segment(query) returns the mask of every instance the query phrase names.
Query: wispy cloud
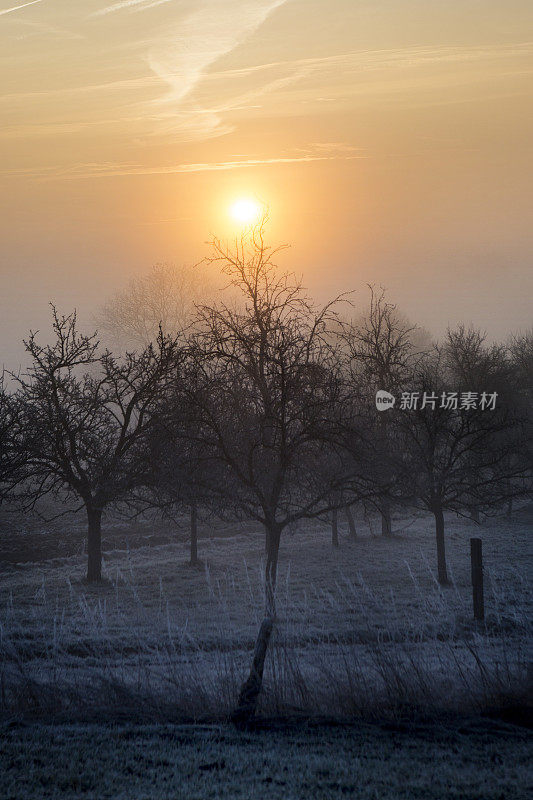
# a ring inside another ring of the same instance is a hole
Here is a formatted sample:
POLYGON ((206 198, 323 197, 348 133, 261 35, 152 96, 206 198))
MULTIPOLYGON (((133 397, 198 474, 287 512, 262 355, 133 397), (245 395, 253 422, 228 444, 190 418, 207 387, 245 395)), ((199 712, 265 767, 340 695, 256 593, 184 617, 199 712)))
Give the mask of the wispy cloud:
MULTIPOLYGON (((230 103, 222 102, 212 108, 221 111, 243 105, 243 98, 250 98, 284 86, 301 77, 331 67, 336 71, 357 70, 360 78, 369 70, 384 70, 393 66, 402 69, 421 67, 429 63, 439 64, 481 61, 497 61, 519 57, 530 57, 533 53, 533 42, 526 41, 491 47, 463 47, 413 48, 348 52, 324 57, 267 62, 247 67, 214 71, 203 70, 202 74, 197 76, 208 89, 211 84, 230 84, 231 79, 277 70, 283 73, 282 77, 264 81, 258 88, 240 96, 230 103)), ((164 74, 150 74, 135 78, 128 78, 102 83, 51 88, 38 92, 19 92, 0 95, 0 102, 13 102, 89 93, 133 92, 142 89, 156 90, 162 79, 171 84, 179 84, 185 77, 179 69, 174 72, 169 71, 164 74)), ((334 101, 334 97, 315 96, 316 101, 334 101)), ((200 106, 196 106, 196 113, 206 111, 200 106)), ((164 93, 163 100, 169 96, 164 93)), ((469 77, 463 74, 465 81, 469 77)))
POLYGON ((134 10, 145 10, 153 7, 157 5, 161 5, 168 2, 172 2, 172 0, 121 0, 117 2, 98 10, 89 15, 91 17, 96 17, 103 16, 123 10, 127 9, 134 10))
MULTIPOLYGON (((38 22, 25 19, 18 19, 17 21, 19 26, 26 31, 14 37, 18 40, 22 40, 44 36, 64 40, 84 40, 85 38, 82 34, 74 31, 65 29, 42 21, 38 22)), ((0 100, 4 99, 0 96, 0 100)))
POLYGON ((324 72, 329 69, 334 70, 336 75, 348 74, 345 71, 356 72, 360 79, 368 72, 386 70, 414 70, 424 67, 456 64, 461 65, 478 62, 498 62, 505 59, 528 58, 533 54, 533 41, 522 41, 500 45, 482 46, 469 45, 465 46, 417 47, 351 51, 325 56, 267 62, 245 67, 211 72, 205 77, 205 81, 227 80, 231 77, 239 78, 274 70, 304 69, 310 72, 324 72))
MULTIPOLYGON (((173 13, 161 39, 160 29, 135 44, 138 58, 144 56, 149 68, 131 73, 112 72, 113 81, 82 85, 58 84, 40 91, 17 91, 0 95, 0 103, 14 121, 10 125, 5 118, 0 139, 55 135, 75 135, 89 128, 127 133, 143 143, 201 141, 234 131, 245 114, 249 119, 273 114, 291 116, 315 113, 338 113, 354 105, 392 103, 405 107, 468 102, 514 96, 525 92, 527 62, 533 52, 533 41, 511 42, 499 45, 427 46, 341 52, 323 56, 252 63, 239 68, 225 68, 223 57, 242 45, 285 0, 198 0, 190 14, 173 13)), ((106 9, 141 9, 170 0, 123 0, 106 9)))
MULTIPOLYGON (((391 96, 395 102, 404 102, 409 97, 416 97, 418 103, 427 105, 430 95, 426 90, 428 86, 442 92, 457 86, 480 85, 480 69, 499 78, 502 74, 500 62, 529 57, 533 51, 533 42, 511 43, 499 46, 421 47, 347 52, 328 56, 263 63, 242 68, 216 71, 210 68, 220 56, 231 51, 248 32, 246 27, 240 28, 228 17, 228 30, 221 24, 222 34, 226 30, 227 41, 218 38, 218 31, 207 32, 209 52, 195 51, 193 33, 184 28, 182 32, 186 37, 183 43, 176 37, 178 47, 169 51, 168 58, 148 59, 152 70, 171 88, 151 104, 160 117, 152 135, 168 134, 200 138, 219 135, 234 130, 231 112, 262 108, 262 97, 275 93, 277 113, 308 113, 308 109, 325 102, 346 104, 356 99, 360 102, 383 102, 383 98, 391 96), (254 86, 243 93, 238 92, 239 81, 255 76, 254 86), (298 83, 299 87, 289 95, 285 91, 298 83), (317 94, 317 84, 325 95, 317 94), (186 43, 190 39, 192 43, 188 49, 186 43)), ((189 24, 201 30, 200 15, 193 15, 189 24)))
MULTIPOLYGON (((164 36, 157 36, 152 46, 147 49, 145 60, 151 71, 155 87, 161 89, 156 97, 143 105, 151 107, 148 113, 152 120, 157 117, 158 126, 152 126, 153 134, 178 133, 182 139, 206 138, 228 132, 234 129, 220 118, 220 112, 241 104, 239 99, 220 110, 190 100, 190 96, 206 74, 209 67, 222 57, 230 53, 259 28, 274 10, 284 5, 288 0, 196 0, 192 10, 185 15, 178 9, 178 19, 167 23, 164 36)), ((93 12, 90 17, 103 17, 122 11, 144 11, 166 3, 172 0, 119 0, 93 12)))
POLYGON ((265 159, 248 159, 236 161, 230 161, 207 163, 201 163, 181 164, 175 171, 182 173, 205 172, 237 169, 280 164, 288 164, 295 163, 338 160, 340 159, 347 160, 366 158, 364 154, 352 155, 313 155, 309 155, 293 157, 280 157, 265 159))
MULTIPOLYGON (((133 175, 170 174, 208 172, 223 171, 275 165, 321 161, 337 160, 340 156, 336 155, 308 155, 289 157, 279 157, 259 159, 247 159, 231 161, 211 162, 185 163, 172 166, 157 166, 153 167, 137 165, 91 165, 91 168, 84 171, 82 166, 81 171, 70 174, 71 178, 105 177, 133 175)), ((364 156, 349 156, 348 158, 360 158, 364 156)))
MULTIPOLYGON (((164 42, 160 42, 147 56, 147 61, 153 73, 166 84, 166 91, 153 103, 162 109, 164 118, 170 126, 174 123, 179 126, 184 120, 179 116, 184 100, 189 97, 209 67, 223 56, 231 52, 262 25, 273 11, 285 4, 288 0, 234 0, 221 4, 216 0, 207 0, 203 4, 178 24, 164 42)), ((222 124, 218 115, 193 104, 186 109, 187 114, 197 115, 194 123, 206 134, 222 124)), ((186 123, 191 124, 190 116, 186 123)))
POLYGON ((21 125, 5 126, 0 129, 0 140, 5 139, 40 138, 74 134, 96 129, 100 127, 114 127, 123 125, 126 121, 129 124, 144 122, 144 118, 139 117, 121 118, 102 118, 95 120, 89 120, 37 123, 32 122, 21 125))
POLYGON ((0 10, 0 16, 11 13, 29 6, 42 2, 42 0, 30 0, 32 1, 21 4, 17 6, 2 10, 0 10))
POLYGON ((182 163, 174 165, 146 165, 130 163, 86 163, 67 168, 47 167, 40 170, 7 170, 2 174, 32 177, 41 180, 69 180, 148 175, 183 174, 224 171, 300 163, 327 161, 364 159, 369 157, 364 151, 351 145, 342 143, 322 143, 311 146, 310 151, 300 155, 263 158, 252 158, 214 162, 204 162, 182 163))

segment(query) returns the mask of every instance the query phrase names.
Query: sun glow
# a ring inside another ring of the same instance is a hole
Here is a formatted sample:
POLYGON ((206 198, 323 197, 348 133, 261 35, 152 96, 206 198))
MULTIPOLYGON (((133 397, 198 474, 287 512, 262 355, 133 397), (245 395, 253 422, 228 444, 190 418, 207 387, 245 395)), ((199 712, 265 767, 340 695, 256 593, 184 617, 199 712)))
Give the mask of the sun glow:
POLYGON ((260 204, 253 200, 248 198, 241 198, 233 203, 230 209, 230 212, 233 219, 242 224, 252 224, 260 219, 261 209, 260 204))

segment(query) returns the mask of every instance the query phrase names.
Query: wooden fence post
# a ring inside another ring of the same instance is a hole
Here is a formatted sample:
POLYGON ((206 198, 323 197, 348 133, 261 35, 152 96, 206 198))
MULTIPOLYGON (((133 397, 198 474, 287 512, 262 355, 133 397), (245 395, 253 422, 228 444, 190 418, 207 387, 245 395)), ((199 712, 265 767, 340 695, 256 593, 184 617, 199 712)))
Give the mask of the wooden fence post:
POLYGON ((339 547, 338 530, 338 510, 334 509, 332 512, 331 522, 332 544, 335 547, 339 547))
POLYGON ((470 538, 471 570, 473 597, 473 604, 474 618, 477 620, 484 620, 484 603, 483 580, 482 547, 482 540, 479 538, 470 538))
POLYGON ((195 566, 198 562, 197 535, 197 507, 196 503, 192 503, 190 507, 190 564, 195 566))

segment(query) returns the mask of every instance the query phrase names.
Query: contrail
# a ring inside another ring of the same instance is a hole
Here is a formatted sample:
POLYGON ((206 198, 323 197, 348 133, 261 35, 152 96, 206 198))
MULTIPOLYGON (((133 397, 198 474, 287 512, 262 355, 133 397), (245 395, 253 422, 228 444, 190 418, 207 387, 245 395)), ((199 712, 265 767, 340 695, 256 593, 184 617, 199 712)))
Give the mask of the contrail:
POLYGON ((120 1, 96 11, 89 15, 91 17, 103 16, 116 11, 136 6, 141 6, 141 8, 136 10, 145 10, 155 5, 159 5, 170 0, 156 0, 155 2, 151 2, 148 0, 122 0, 120 1))
POLYGON ((0 16, 3 15, 7 14, 31 5, 42 2, 42 0, 32 0, 29 2, 27 2, 23 4, 3 10, 0 10, 0 16))

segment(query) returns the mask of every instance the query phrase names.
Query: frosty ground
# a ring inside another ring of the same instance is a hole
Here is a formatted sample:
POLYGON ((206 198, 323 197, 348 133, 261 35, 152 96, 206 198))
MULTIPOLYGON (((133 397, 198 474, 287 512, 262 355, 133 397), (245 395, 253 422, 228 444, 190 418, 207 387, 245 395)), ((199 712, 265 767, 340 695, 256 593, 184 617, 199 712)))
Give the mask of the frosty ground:
POLYGON ((531 770, 531 743, 524 729, 508 725, 474 721, 449 726, 384 724, 328 727, 298 726, 239 732, 226 726, 118 725, 33 725, 3 729, 0 796, 6 800, 21 800, 25 798, 100 798, 192 800, 215 798, 278 798, 282 799, 359 797, 365 800, 385 800, 455 798, 465 800, 512 800, 527 797, 533 781, 531 770))
MULTIPOLYGON (((258 731, 237 732, 224 722, 246 673, 262 610, 263 536, 253 525, 226 526, 220 531, 204 523, 200 545, 201 567, 188 566, 186 543, 169 528, 115 523, 108 531, 104 586, 85 585, 83 552, 33 562, 27 559, 35 549, 13 544, 15 530, 6 530, 2 547, 19 555, 4 566, 0 583, 2 755, 1 797, 341 797, 526 797, 528 755, 532 755, 526 703, 531 656, 528 622, 531 617, 531 513, 523 510, 512 517, 486 520, 481 526, 450 516, 447 521, 447 547, 452 585, 443 589, 436 581, 434 533, 430 516, 397 515, 391 540, 377 535, 377 519, 357 519, 359 537, 353 542, 342 528, 340 549, 332 548, 327 526, 315 522, 283 537, 280 558, 277 629, 267 664, 258 731), (477 624, 472 620, 469 550, 469 536, 482 536, 485 562, 486 621, 477 624)), ((76 520, 62 523, 61 539, 82 543, 82 529, 76 520)), ((50 531, 41 531, 41 541, 54 540, 50 531)))

